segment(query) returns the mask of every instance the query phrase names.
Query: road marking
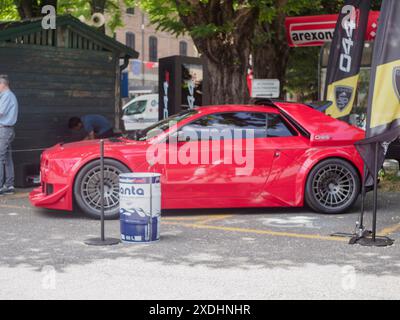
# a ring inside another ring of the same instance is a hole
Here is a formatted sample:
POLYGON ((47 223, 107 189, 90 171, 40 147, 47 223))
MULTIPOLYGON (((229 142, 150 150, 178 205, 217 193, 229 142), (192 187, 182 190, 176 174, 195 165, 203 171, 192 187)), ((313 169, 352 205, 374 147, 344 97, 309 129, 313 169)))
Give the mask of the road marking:
POLYGON ((316 234, 300 234, 296 233, 280 232, 269 230, 265 230, 245 228, 232 227, 218 226, 206 225, 202 224, 170 222, 164 222, 164 224, 171 225, 176 225, 181 226, 198 229, 204 229, 225 231, 255 234, 276 236, 285 237, 297 238, 321 240, 347 242, 349 240, 346 238, 340 237, 324 236, 316 234))
POLYGON ((226 218, 232 217, 232 215, 200 215, 202 216, 182 217, 164 217, 163 220, 168 221, 173 221, 171 222, 177 221, 181 221, 186 222, 184 221, 194 222, 197 224, 201 224, 214 221, 222 220, 226 218))
POLYGON ((389 235, 395 232, 400 230, 400 223, 397 223, 397 224, 387 227, 378 232, 378 235, 385 236, 389 235))
POLYGON ((0 208, 11 209, 29 209, 28 207, 15 205, 1 204, 0 203, 0 208))
POLYGON ((205 225, 206 223, 213 222, 226 219, 231 217, 234 215, 217 215, 213 216, 208 217, 210 218, 203 219, 197 222, 196 225, 205 225))
MULTIPOLYGON (((204 219, 204 215, 203 217, 199 216, 189 217, 165 217, 164 215, 163 220, 170 221, 196 221, 204 219)), ((206 217, 208 217, 207 215, 206 217)))
POLYGON ((28 197, 30 193, 28 192, 24 192, 26 193, 17 193, 13 195, 12 195, 7 196, 7 194, 5 199, 10 200, 19 199, 26 198, 28 197))

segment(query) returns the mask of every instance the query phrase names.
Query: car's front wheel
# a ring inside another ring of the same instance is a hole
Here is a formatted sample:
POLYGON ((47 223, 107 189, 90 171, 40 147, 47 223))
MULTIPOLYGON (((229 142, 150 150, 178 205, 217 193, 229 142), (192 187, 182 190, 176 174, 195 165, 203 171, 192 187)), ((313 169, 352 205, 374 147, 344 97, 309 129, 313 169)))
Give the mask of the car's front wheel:
MULTIPOLYGON (((99 219, 101 214, 101 188, 100 161, 96 160, 88 164, 82 168, 75 179, 74 188, 74 196, 76 203, 85 214, 92 218, 99 219)), ((104 197, 105 219, 117 219, 119 216, 119 174, 130 172, 128 168, 119 162, 111 159, 104 159, 104 197)))
POLYGON ((357 199, 360 192, 360 179, 357 171, 351 164, 344 160, 338 159, 328 159, 321 162, 314 167, 309 174, 306 185, 305 198, 307 205, 317 212, 331 214, 336 214, 345 212, 353 206, 357 199))

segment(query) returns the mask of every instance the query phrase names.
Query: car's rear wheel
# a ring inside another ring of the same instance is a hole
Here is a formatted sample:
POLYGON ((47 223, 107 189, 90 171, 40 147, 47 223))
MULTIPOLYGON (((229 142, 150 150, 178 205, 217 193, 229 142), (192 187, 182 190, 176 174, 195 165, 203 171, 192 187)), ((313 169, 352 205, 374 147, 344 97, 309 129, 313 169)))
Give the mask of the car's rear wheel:
POLYGON ((349 162, 339 159, 334 158, 325 160, 316 165, 311 171, 308 177, 306 187, 305 198, 307 205, 317 212, 329 214, 336 214, 345 212, 353 206, 357 199, 360 192, 360 178, 355 168, 349 162))
MULTIPOLYGON (((76 203, 85 214, 92 218, 99 219, 101 212, 101 188, 100 161, 96 160, 88 164, 82 168, 75 179, 74 190, 74 196, 76 203)), ((119 162, 111 159, 105 159, 104 164, 104 189, 105 219, 117 219, 119 216, 119 174, 130 172, 128 168, 119 162)))

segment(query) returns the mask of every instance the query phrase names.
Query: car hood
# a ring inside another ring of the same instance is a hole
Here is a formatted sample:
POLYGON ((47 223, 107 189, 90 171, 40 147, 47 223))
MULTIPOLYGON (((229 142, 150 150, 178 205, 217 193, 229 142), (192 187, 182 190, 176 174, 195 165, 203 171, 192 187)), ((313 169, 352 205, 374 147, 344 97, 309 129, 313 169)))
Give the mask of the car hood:
MULTIPOLYGON (((86 140, 82 141, 63 144, 58 144, 45 150, 44 154, 48 156, 58 156, 62 154, 63 157, 82 157, 91 153, 100 154, 100 140, 86 140)), ((135 147, 139 150, 143 149, 147 144, 146 142, 132 140, 124 138, 118 138, 112 140, 108 139, 104 140, 104 145, 105 151, 112 149, 115 150, 119 148, 129 147, 130 149, 135 147)))

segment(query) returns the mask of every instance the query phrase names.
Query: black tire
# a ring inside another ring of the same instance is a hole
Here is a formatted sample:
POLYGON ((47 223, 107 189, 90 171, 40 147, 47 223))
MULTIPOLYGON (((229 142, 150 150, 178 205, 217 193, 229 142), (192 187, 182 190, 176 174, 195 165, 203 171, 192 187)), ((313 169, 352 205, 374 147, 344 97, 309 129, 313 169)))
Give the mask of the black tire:
MULTIPOLYGON (((86 164, 79 172, 76 177, 74 185, 74 198, 76 203, 83 212, 88 216, 95 219, 100 219, 100 159, 86 164)), ((110 159, 105 159, 104 164, 105 171, 104 175, 105 179, 105 219, 110 220, 119 218, 119 184, 118 175, 121 173, 131 172, 126 166, 117 161, 110 159)))
POLYGON ((344 160, 334 158, 323 161, 317 164, 310 172, 307 179, 305 194, 305 200, 307 205, 316 212, 327 214, 337 214, 344 213, 352 207, 356 201, 360 192, 360 178, 358 172, 351 164, 344 160))

